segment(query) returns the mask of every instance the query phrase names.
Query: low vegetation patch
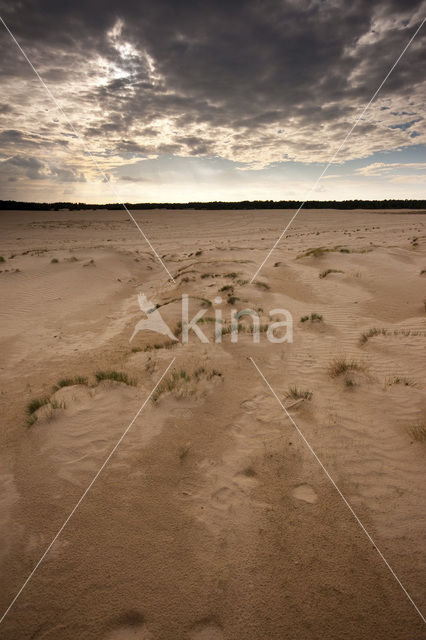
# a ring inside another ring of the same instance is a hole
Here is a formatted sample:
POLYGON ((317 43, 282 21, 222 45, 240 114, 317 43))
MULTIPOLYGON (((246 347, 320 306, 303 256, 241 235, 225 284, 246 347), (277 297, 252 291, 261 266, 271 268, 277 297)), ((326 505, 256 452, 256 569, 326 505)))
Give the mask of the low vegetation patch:
POLYGON ((270 288, 269 284, 260 281, 256 281, 255 284, 257 287, 263 290, 270 290, 270 288))
POLYGON ((53 392, 54 392, 61 388, 69 386, 80 385, 88 385, 89 383, 87 377, 80 376, 76 376, 71 378, 64 378, 58 381, 56 385, 55 384, 53 388, 53 392))
POLYGON ((321 257, 327 253, 334 252, 338 252, 346 254, 353 253, 366 253, 372 251, 371 247, 355 249, 349 249, 341 245, 337 245, 333 247, 319 247, 311 248, 302 253, 297 256, 297 259, 308 257, 313 257, 317 258, 321 257))
POLYGON ((403 376, 392 376, 394 377, 387 378, 385 382, 385 386, 390 386, 399 384, 404 386, 417 387, 417 385, 416 381, 410 378, 403 376))
POLYGON ((426 442, 426 424, 422 423, 424 424, 418 424, 411 426, 408 430, 411 436, 415 441, 422 442, 426 442))
POLYGON ((319 278, 322 279, 326 278, 330 273, 345 273, 341 270, 337 269, 331 269, 331 268, 323 271, 319 274, 319 278))
POLYGON ((187 397, 192 395, 195 393, 197 384, 203 377, 208 380, 210 380, 216 376, 221 377, 222 373, 214 368, 208 372, 204 367, 200 367, 195 369, 192 374, 188 373, 185 369, 181 369, 172 373, 159 384, 152 395, 151 399, 154 404, 157 404, 159 400, 164 393, 173 393, 177 397, 187 397))
POLYGON ((123 372, 121 372, 114 370, 110 370, 108 371, 97 371, 95 374, 96 381, 99 382, 106 380, 110 380, 123 383, 132 386, 136 386, 137 382, 134 378, 129 378, 127 374, 123 372))
POLYGON ((394 335, 396 336, 401 335, 405 337, 412 336, 414 337, 419 336, 425 336, 426 332, 421 330, 401 329, 390 330, 390 329, 374 327, 361 334, 359 341, 361 345, 365 345, 370 338, 381 335, 384 336, 389 336, 394 335))
POLYGON ((35 398, 33 399, 27 404, 26 411, 29 416, 33 414, 39 409, 43 406, 47 405, 48 404, 50 400, 48 396, 43 396, 45 397, 35 398))
POLYGON ((298 389, 295 385, 294 387, 290 387, 288 391, 285 394, 285 398, 290 399, 299 400, 297 399, 302 399, 311 400, 312 396, 313 396, 313 392, 306 390, 298 389))
POLYGON ((309 314, 311 315, 306 315, 301 317, 300 320, 303 324, 308 321, 312 322, 323 322, 323 316, 320 314, 314 313, 309 314))
POLYGON ((361 371, 365 369, 360 363, 355 360, 349 360, 342 356, 334 359, 330 364, 328 368, 328 372, 331 377, 335 378, 343 374, 353 371, 361 371))

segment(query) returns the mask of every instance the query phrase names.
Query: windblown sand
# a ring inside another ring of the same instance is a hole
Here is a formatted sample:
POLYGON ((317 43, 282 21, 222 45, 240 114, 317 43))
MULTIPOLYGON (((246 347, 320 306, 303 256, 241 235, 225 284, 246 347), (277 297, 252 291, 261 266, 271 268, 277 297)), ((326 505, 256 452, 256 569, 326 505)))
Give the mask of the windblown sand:
POLYGON ((1 613, 8 606, 174 356, 175 361, 164 382, 140 414, 0 626, 0 636, 5 639, 204 640, 417 639, 425 637, 422 619, 249 359, 253 358, 419 608, 426 614, 425 542, 426 370, 425 364, 426 216, 420 212, 302 211, 253 284, 248 282, 292 215, 291 211, 178 212, 140 212, 135 217, 175 278, 174 285, 124 212, 4 212, 0 213, 1 369, 1 613), (136 294, 143 292, 159 308, 163 318, 175 333, 181 316, 181 293, 190 294, 190 318, 201 308, 210 319, 219 307, 227 327, 234 295, 234 307, 259 309, 262 324, 270 323, 269 310, 279 308, 290 310, 294 320, 294 343, 271 344, 262 331, 258 345, 247 330, 233 344, 227 331, 216 345, 212 321, 198 325, 211 340, 203 345, 191 331, 189 345, 143 330, 129 343, 135 324, 144 317, 136 294), (94 378, 98 370, 124 372, 133 384, 94 378), (358 367, 330 376, 330 363, 340 356, 358 367), (88 384, 73 384, 51 391, 62 378, 86 377, 88 384), (48 403, 27 416, 28 402, 46 396, 48 403), (310 400, 290 397, 293 388, 313 393, 310 400), (210 304, 219 294, 223 303, 210 304))

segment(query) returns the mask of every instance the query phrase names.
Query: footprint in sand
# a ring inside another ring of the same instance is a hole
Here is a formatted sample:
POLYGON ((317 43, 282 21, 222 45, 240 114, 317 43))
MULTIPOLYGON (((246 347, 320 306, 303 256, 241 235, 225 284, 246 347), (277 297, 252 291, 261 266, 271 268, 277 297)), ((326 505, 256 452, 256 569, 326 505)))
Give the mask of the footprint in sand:
POLYGON ((298 486, 293 490, 293 496, 297 499, 312 504, 318 501, 318 497, 317 495, 311 486, 307 484, 302 484, 298 486))

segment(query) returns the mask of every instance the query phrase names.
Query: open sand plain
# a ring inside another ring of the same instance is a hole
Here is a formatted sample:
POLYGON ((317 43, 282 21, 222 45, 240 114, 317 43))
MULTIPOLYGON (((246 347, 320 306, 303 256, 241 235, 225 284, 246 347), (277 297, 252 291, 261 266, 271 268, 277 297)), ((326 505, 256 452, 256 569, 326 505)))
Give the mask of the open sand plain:
POLYGON ((291 211, 152 211, 134 215, 176 279, 174 285, 124 211, 60 212, 0 212, 1 376, 1 610, 6 609, 173 358, 177 358, 165 378, 141 412, 1 624, 0 635, 4 639, 195 640, 341 640, 382 639, 415 640, 425 637, 422 619, 255 368, 253 358, 419 608, 426 614, 425 534, 426 380, 426 215, 407 212, 302 211, 253 284, 247 283, 292 215, 291 211), (211 342, 201 343, 192 331, 188 345, 149 331, 141 331, 129 342, 136 323, 144 317, 136 295, 141 292, 159 306, 164 321, 179 335, 182 292, 190 295, 190 318, 201 308, 209 318, 220 307, 226 328, 231 307, 259 309, 262 324, 270 323, 269 309, 288 308, 294 319, 294 342, 273 345, 262 331, 258 345, 248 330, 234 344, 225 329, 221 344, 213 342, 213 322, 199 324, 211 342), (95 379, 98 371, 123 373, 123 381, 95 379), (208 305, 220 294, 222 305, 208 305))

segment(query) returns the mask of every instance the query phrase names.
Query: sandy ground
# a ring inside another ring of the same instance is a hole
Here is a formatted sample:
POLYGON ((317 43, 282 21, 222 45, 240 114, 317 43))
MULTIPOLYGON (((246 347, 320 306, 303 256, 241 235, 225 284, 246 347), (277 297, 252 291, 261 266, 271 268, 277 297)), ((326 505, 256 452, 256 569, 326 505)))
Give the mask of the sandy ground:
POLYGON ((252 285, 248 282, 293 212, 142 212, 135 216, 177 281, 172 283, 124 212, 62 212, 1 212, 0 217, 1 364, 1 611, 5 610, 172 359, 177 357, 164 383, 143 410, 0 626, 0 636, 5 639, 204 640, 417 639, 425 637, 423 621, 250 361, 252 356, 420 609, 426 614, 425 528, 426 378, 425 353, 426 215, 401 212, 304 211, 252 285), (213 322, 199 324, 211 341, 203 345, 191 331, 189 344, 171 344, 165 336, 143 330, 129 343, 135 324, 144 317, 136 295, 141 292, 160 307, 161 316, 175 332, 181 317, 181 293, 190 294, 190 317, 202 308, 210 318, 219 307, 227 327, 231 308, 226 296, 235 295, 234 307, 260 309, 261 323, 269 323, 269 309, 288 308, 294 319, 294 343, 271 344, 263 332, 257 345, 248 331, 234 344, 227 333, 215 344, 213 322), (332 377, 329 364, 341 356, 359 367, 332 377), (94 378, 98 370, 125 372, 133 384, 94 378), (25 408, 32 399, 45 397, 49 402, 33 412, 30 426, 25 408), (69 384, 53 391, 60 379, 86 376, 88 384, 69 384), (286 395, 292 387, 313 393, 311 399, 297 400, 286 395), (360 343, 361 334, 373 328, 387 330, 360 343), (312 312, 323 316, 322 321, 299 320, 312 312), (320 246, 329 250, 306 256, 305 251, 320 246), (220 294, 224 302, 208 305, 220 294))

